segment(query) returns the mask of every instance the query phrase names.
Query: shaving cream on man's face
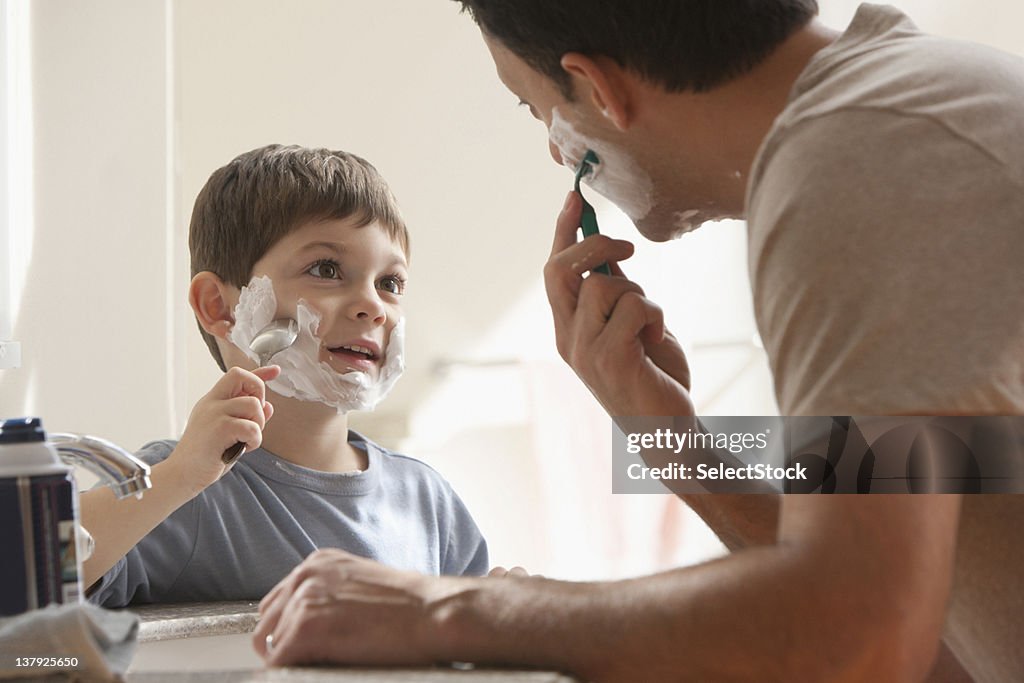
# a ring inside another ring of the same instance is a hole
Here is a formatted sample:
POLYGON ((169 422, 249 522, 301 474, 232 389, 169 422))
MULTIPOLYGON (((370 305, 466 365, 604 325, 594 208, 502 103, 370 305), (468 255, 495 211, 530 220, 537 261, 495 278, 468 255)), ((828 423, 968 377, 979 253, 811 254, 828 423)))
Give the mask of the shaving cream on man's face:
POLYGON ((644 236, 657 242, 678 237, 699 227, 709 218, 704 212, 694 209, 677 210, 664 202, 664 196, 657 200, 653 179, 634 158, 614 144, 584 135, 574 128, 559 112, 559 107, 554 107, 548 138, 558 149, 564 165, 575 172, 588 149, 592 149, 600 161, 582 181, 587 184, 622 210, 644 236))
POLYGON ((558 149, 564 165, 575 173, 588 149, 592 149, 600 161, 583 180, 592 188, 617 206, 635 223, 646 217, 653 207, 653 182, 632 158, 614 146, 600 140, 584 136, 577 131, 560 114, 557 106, 552 111, 552 118, 549 130, 549 139, 558 149))
MULTIPOLYGON (((274 355, 271 362, 281 367, 281 375, 267 383, 268 387, 282 396, 323 403, 336 409, 340 413, 372 410, 389 392, 404 370, 404 318, 399 320, 391 331, 376 379, 357 369, 342 374, 320 359, 321 341, 317 336, 321 315, 300 298, 297 305, 298 336, 290 347, 274 355)), ((235 323, 227 338, 254 361, 259 362, 258 355, 248 347, 256 334, 276 318, 277 304, 271 280, 268 276, 253 277, 247 286, 242 288, 239 301, 234 310, 235 323)))

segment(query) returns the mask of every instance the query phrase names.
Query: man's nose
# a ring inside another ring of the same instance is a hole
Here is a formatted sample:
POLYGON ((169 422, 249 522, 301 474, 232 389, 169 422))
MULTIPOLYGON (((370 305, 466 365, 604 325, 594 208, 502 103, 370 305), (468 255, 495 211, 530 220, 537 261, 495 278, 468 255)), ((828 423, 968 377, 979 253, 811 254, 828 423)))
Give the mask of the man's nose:
POLYGON ((552 158, 556 164, 560 166, 565 165, 559 148, 555 144, 554 142, 549 139, 549 151, 552 158))

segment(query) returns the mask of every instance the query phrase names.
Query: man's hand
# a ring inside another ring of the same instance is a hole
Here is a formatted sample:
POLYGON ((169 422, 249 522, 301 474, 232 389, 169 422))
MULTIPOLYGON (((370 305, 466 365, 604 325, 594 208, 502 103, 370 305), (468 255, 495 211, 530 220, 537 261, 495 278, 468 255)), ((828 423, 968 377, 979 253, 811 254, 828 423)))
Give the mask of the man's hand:
POLYGON ((645 297, 639 285, 627 279, 616 262, 631 257, 634 247, 628 242, 597 234, 576 243, 576 234, 582 206, 578 194, 574 192, 569 195, 557 222, 552 252, 544 270, 546 290, 552 310, 559 353, 611 415, 693 415, 694 411, 689 392, 690 376, 686 358, 677 340, 665 328, 661 309, 645 297), (585 273, 604 262, 609 263, 613 276, 592 274, 584 279, 585 273))
POLYGON ((258 448, 262 441, 262 431, 273 414, 273 406, 265 400, 267 383, 281 374, 278 366, 267 366, 250 371, 237 367, 230 368, 208 393, 197 402, 190 415, 185 432, 174 451, 168 458, 185 477, 193 493, 197 493, 216 481, 232 466, 226 465, 221 460, 222 453, 237 442, 244 442, 248 451, 258 448))
POLYGON ((254 634, 254 647, 270 666, 280 666, 316 662, 369 663, 384 665, 431 665, 437 663, 426 644, 429 633, 428 592, 442 579, 394 569, 337 549, 315 551, 277 585, 260 603, 260 619, 254 634))

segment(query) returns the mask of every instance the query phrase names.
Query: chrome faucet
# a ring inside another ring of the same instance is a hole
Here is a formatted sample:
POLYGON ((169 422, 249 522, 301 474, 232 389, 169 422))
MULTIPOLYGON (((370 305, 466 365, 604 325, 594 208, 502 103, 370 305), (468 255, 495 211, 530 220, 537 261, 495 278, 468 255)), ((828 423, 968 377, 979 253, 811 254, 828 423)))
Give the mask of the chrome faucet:
POLYGON ((118 499, 122 499, 134 494, 137 498, 141 498, 142 492, 152 486, 150 478, 150 466, 118 446, 106 440, 95 437, 65 433, 51 433, 48 439, 64 462, 71 465, 79 465, 94 473, 113 490, 118 499))

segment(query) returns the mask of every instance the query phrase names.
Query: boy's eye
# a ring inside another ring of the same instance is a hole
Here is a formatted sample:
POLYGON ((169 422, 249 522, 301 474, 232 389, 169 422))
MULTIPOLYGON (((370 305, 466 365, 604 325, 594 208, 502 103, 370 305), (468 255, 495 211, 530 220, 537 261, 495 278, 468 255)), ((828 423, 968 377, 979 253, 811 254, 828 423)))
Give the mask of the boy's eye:
POLYGON ((403 279, 395 275, 383 277, 379 282, 379 287, 386 292, 394 294, 401 294, 404 292, 405 282, 403 279))
POLYGON ((339 279, 340 275, 340 270, 339 265, 336 261, 325 259, 313 264, 306 272, 315 277, 325 279, 339 279))

